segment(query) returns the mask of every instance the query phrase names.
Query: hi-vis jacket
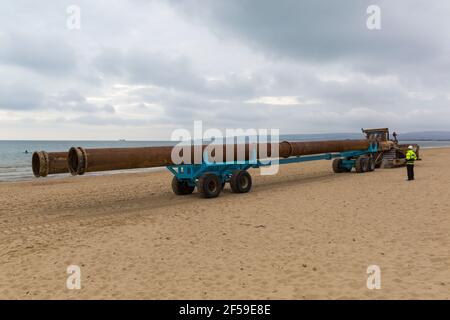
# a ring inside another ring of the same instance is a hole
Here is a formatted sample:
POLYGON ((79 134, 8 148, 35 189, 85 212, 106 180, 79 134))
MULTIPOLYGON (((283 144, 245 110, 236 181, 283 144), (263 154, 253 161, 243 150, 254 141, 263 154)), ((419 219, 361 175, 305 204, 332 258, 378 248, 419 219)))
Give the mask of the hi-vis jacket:
POLYGON ((405 163, 410 164, 414 164, 415 160, 417 160, 417 157, 414 151, 412 150, 408 150, 406 154, 406 158, 407 162, 405 163))

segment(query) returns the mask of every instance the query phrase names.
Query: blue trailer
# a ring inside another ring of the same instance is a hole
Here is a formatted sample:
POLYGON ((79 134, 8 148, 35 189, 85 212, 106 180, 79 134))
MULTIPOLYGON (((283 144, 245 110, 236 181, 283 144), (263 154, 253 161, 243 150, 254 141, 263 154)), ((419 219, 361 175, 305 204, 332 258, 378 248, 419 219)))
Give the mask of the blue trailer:
MULTIPOLYGON (((247 170, 251 168, 258 168, 271 165, 271 161, 261 161, 257 159, 255 147, 251 159, 244 161, 216 163, 208 161, 208 156, 206 151, 203 156, 203 162, 200 164, 191 164, 171 165, 166 167, 173 173, 172 188, 174 193, 178 195, 184 195, 191 194, 196 187, 200 195, 206 198, 214 198, 219 195, 226 183, 230 183, 232 191, 236 193, 244 193, 249 192, 252 186, 252 179, 247 170)), ((371 143, 368 149, 353 151, 302 156, 298 156, 276 159, 280 165, 293 163, 322 160, 333 160, 332 165, 333 171, 336 173, 351 172, 354 167, 356 172, 361 173, 367 172, 375 170, 375 156, 378 152, 378 143, 371 143)))

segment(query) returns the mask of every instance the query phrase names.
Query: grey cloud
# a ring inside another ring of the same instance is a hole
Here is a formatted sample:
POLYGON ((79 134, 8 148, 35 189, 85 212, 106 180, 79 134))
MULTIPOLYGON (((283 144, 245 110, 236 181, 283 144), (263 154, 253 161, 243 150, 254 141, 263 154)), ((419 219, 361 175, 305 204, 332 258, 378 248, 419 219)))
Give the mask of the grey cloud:
POLYGON ((249 75, 237 74, 233 73, 224 75, 222 78, 208 81, 204 84, 203 93, 213 98, 218 99, 224 98, 225 99, 247 99, 255 95, 258 88, 264 86, 266 83, 265 78, 255 72, 249 75))
POLYGON ((65 112, 69 112, 88 113, 92 114, 99 113, 107 113, 112 114, 116 112, 115 107, 109 104, 99 105, 89 102, 82 94, 75 90, 68 90, 52 95, 46 96, 43 100, 40 108, 52 111, 65 112))
POLYGON ((125 78, 130 82, 136 84, 151 84, 163 87, 184 90, 198 90, 203 84, 203 79, 193 70, 189 60, 185 57, 176 56, 172 57, 167 54, 148 52, 138 50, 126 52, 119 50, 109 48, 104 50, 96 59, 96 64, 101 72, 106 76, 111 76, 121 78, 125 78))
POLYGON ((372 59, 388 58, 392 60, 404 62, 405 58, 413 61, 435 55, 438 44, 436 37, 425 37, 439 32, 445 34, 445 30, 436 30, 427 26, 431 19, 410 21, 403 18, 408 9, 415 8, 431 14, 440 7, 429 4, 425 7, 418 1, 399 1, 395 3, 384 1, 378 3, 382 10, 382 30, 376 32, 366 29, 366 9, 374 1, 344 1, 322 0, 309 1, 287 0, 276 2, 269 0, 213 1, 205 3, 200 0, 187 0, 183 1, 172 1, 173 5, 192 16, 200 18, 227 37, 239 37, 251 44, 257 45, 275 58, 279 55, 305 60, 318 61, 325 61, 341 59, 346 57, 352 60, 363 55, 367 63, 373 63, 372 59), (412 29, 417 33, 411 33, 412 29))
POLYGON ((58 37, 20 33, 10 33, 0 38, 0 64, 6 65, 6 64, 18 66, 31 70, 43 75, 67 75, 75 70, 77 62, 74 48, 65 43, 64 38, 58 37))
POLYGON ((101 106, 101 110, 107 113, 115 113, 116 111, 114 107, 115 106, 113 106, 109 104, 105 104, 102 108, 101 106))
POLYGON ((360 106, 373 107, 375 106, 379 109, 391 108, 400 101, 405 101, 407 98, 405 90, 400 84, 394 84, 390 82, 375 84, 356 76, 356 77, 344 83, 329 81, 331 82, 322 82, 316 79, 308 85, 307 90, 311 95, 318 97, 325 103, 337 105, 338 104, 346 106, 350 108, 360 106))
POLYGON ((233 73, 229 73, 216 78, 208 79, 208 77, 195 70, 192 62, 188 57, 174 55, 142 51, 138 48, 125 52, 115 49, 110 48, 108 49, 103 49, 102 53, 95 58, 95 64, 100 72, 106 77, 110 77, 118 79, 125 79, 129 82, 135 84, 140 84, 153 85, 168 89, 191 92, 217 99, 225 98, 230 99, 237 99, 248 98, 254 95, 256 87, 264 84, 264 77, 257 74, 244 75, 233 73))
POLYGON ((290 0, 276 1, 266 0, 218 1, 185 0, 170 2, 197 23, 204 23, 222 37, 230 39, 237 38, 253 47, 254 51, 265 55, 271 60, 287 60, 315 64, 340 64, 368 74, 382 75, 388 73, 399 73, 404 82, 431 83, 445 85, 450 84, 447 76, 450 71, 450 59, 448 41, 448 18, 444 12, 448 12, 450 5, 446 3, 424 3, 420 1, 379 1, 375 3, 381 7, 382 29, 378 31, 370 31, 366 28, 367 8, 374 1, 344 1, 324 0, 306 1, 290 0))
POLYGON ((57 95, 57 99, 62 102, 69 102, 67 103, 74 102, 84 102, 87 100, 86 99, 83 95, 78 92, 74 90, 69 90, 62 92, 57 95))
POLYGON ((37 109, 37 108, 41 107, 44 100, 44 95, 40 92, 32 88, 25 85, 15 84, 10 85, 0 85, 0 109, 13 110, 21 111, 37 109))
POLYGON ((231 127, 235 124, 241 124, 245 121, 250 121, 254 124, 259 120, 265 117, 264 105, 259 108, 243 102, 234 100, 229 101, 225 100, 216 100, 206 95, 190 92, 176 92, 169 90, 160 88, 156 90, 139 89, 133 92, 137 99, 147 103, 162 105, 164 112, 164 116, 159 120, 171 123, 176 123, 184 126, 192 124, 194 120, 203 120, 209 124, 218 127, 231 127))

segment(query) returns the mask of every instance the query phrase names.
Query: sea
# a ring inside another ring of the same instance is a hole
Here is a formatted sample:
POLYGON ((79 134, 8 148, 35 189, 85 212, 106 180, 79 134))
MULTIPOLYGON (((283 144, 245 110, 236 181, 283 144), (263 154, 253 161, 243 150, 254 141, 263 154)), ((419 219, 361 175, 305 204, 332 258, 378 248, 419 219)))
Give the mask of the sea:
MULTIPOLYGON (((69 150, 72 146, 79 146, 87 148, 104 148, 145 147, 175 145, 177 142, 169 141, 126 141, 122 140, 116 141, 47 141, 15 140, 0 140, 0 182, 9 181, 15 181, 35 179, 32 172, 31 165, 32 155, 34 151, 46 151, 48 152, 69 150)), ((355 138, 355 136, 348 137, 338 134, 328 134, 324 135, 290 135, 280 136, 280 141, 285 140, 295 141, 310 140, 326 140, 355 138)), ((400 141, 400 143, 410 144, 417 143, 423 148, 427 148, 450 147, 450 141, 400 141)), ((96 175, 113 174, 123 172, 143 172, 155 170, 153 167, 148 169, 138 169, 97 173, 91 173, 86 175, 96 175)), ((70 175, 63 174, 61 175, 49 176, 49 178, 56 178, 70 175)))

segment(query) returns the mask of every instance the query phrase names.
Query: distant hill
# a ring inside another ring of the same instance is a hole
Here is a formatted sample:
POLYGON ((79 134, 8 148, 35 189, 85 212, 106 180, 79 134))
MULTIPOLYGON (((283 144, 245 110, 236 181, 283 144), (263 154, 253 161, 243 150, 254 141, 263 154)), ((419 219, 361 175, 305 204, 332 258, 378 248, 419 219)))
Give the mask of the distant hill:
POLYGON ((422 141, 426 140, 443 141, 450 141, 450 131, 424 131, 422 132, 417 132, 403 133, 398 135, 399 140, 404 140, 404 141, 408 140, 413 141, 413 140, 418 141, 422 140, 422 141))
POLYGON ((325 133, 321 134, 290 134, 280 135, 280 141, 282 140, 299 141, 306 140, 304 141, 325 140, 331 140, 354 139, 363 139, 365 136, 361 133, 325 133))

